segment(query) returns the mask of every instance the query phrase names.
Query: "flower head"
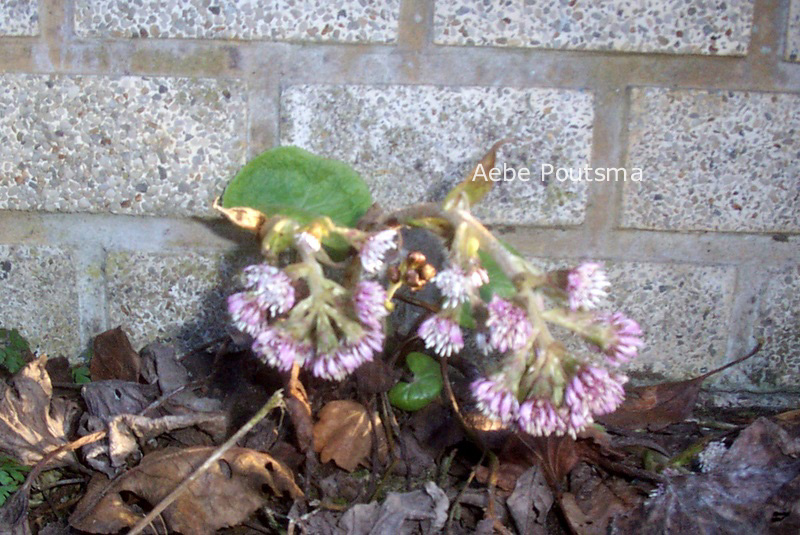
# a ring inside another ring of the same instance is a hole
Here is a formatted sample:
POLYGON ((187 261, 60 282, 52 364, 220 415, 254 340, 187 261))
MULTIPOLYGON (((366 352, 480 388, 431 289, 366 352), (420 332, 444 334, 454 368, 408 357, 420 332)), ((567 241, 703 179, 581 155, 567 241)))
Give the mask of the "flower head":
POLYGON ((506 425, 514 422, 517 418, 519 408, 519 404, 514 393, 505 385, 502 379, 502 375, 499 374, 491 378, 481 378, 471 383, 470 388, 477 402, 478 409, 485 415, 490 418, 497 420, 506 425))
POLYGON ((594 416, 612 413, 622 402, 625 396, 623 385, 628 379, 624 376, 611 374, 606 370, 592 365, 588 365, 580 368, 567 385, 564 392, 564 405, 568 411, 567 432, 574 436, 588 425, 593 422, 594 416))
POLYGON ((489 329, 490 336, 489 340, 492 346, 500 352, 515 351, 524 348, 527 344, 532 334, 533 328, 524 310, 495 295, 488 306, 489 315, 486 324, 489 329))
POLYGON ((287 332, 275 327, 269 327, 260 332, 256 337, 252 347, 253 351, 263 359, 266 363, 284 371, 291 369, 293 363, 302 364, 311 357, 311 347, 307 344, 302 343, 296 340, 287 332))
POLYGON ((448 357, 455 353, 457 353, 463 348, 464 344, 462 332, 458 324, 448 317, 436 315, 432 315, 421 324, 418 331, 419 335, 425 343, 426 348, 434 350, 439 356, 448 357))
POLYGON ((271 316, 275 316, 286 312, 294 306, 295 300, 295 292, 291 280, 282 270, 268 264, 249 265, 244 271, 245 279, 247 288, 252 292, 263 311, 271 316))
POLYGON ((611 341, 607 344, 604 352, 609 363, 614 366, 618 366, 631 360, 638 354, 638 348, 643 345, 642 334, 641 328, 637 322, 627 317, 621 313, 616 313, 604 316, 601 319, 609 324, 611 328, 611 341))
POLYGON ((355 290, 353 296, 353 301, 356 314, 360 322, 365 325, 377 329, 381 322, 389 313, 386 307, 387 294, 383 287, 378 283, 373 281, 360 281, 355 290))
POLYGON ((266 326, 267 319, 267 315, 265 311, 259 304, 256 297, 251 292, 241 292, 230 295, 227 299, 227 306, 235 327, 242 332, 255 336, 266 326))
POLYGON ((595 309, 604 298, 608 295, 606 289, 610 284, 605 272, 600 264, 592 262, 585 262, 568 272, 566 290, 570 309, 574 311, 581 309, 588 310, 595 309))
POLYGON ((315 376, 325 379, 340 381, 366 362, 371 361, 376 353, 382 350, 385 336, 381 329, 366 330, 363 336, 354 342, 343 342, 338 348, 328 353, 318 353, 308 361, 308 365, 315 376))
POLYGON ((473 293, 488 280, 488 276, 483 268, 476 268, 468 272, 457 266, 453 266, 439 272, 431 279, 440 290, 444 298, 444 308, 454 308, 469 301, 473 293))
POLYGON ((360 251, 360 259, 364 271, 369 274, 375 274, 379 272, 384 263, 385 254, 390 250, 396 247, 396 243, 397 231, 393 229, 387 229, 370 236, 365 242, 360 251))
POLYGON ((564 410, 556 408, 549 399, 533 398, 525 401, 520 405, 517 421, 518 427, 524 431, 534 436, 547 436, 552 435, 563 436, 567 431, 567 423, 564 418, 564 410))

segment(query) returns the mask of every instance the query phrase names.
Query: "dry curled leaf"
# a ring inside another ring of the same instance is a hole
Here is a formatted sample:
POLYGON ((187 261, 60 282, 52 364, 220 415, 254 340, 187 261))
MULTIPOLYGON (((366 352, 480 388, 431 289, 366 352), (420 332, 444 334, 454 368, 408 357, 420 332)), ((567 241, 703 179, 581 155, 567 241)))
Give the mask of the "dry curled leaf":
POLYGON ((656 431, 664 428, 671 424, 681 422, 691 415, 703 383, 707 378, 743 361, 750 358, 760 350, 761 342, 746 355, 718 368, 688 380, 644 386, 630 386, 625 388, 625 400, 615 412, 597 418, 600 423, 626 429, 638 429, 645 428, 651 431, 656 431))
MULTIPOLYGON (((45 368, 47 358, 43 356, 25 366, 6 384, 0 382, 0 450, 27 465, 34 465, 47 453, 66 443, 75 409, 74 405, 61 398, 52 399, 52 385, 45 368)), ((61 466, 74 462, 76 457, 70 452, 64 452, 52 461, 51 466, 61 466)))
POLYGON ((106 380, 138 381, 141 367, 141 359, 132 346, 127 336, 120 326, 116 328, 106 331, 96 336, 93 342, 93 354, 90 363, 91 376, 93 381, 106 380))
POLYGON ((236 225, 244 229, 257 233, 261 228, 266 220, 265 215, 259 211, 252 208, 244 207, 238 207, 226 208, 221 205, 219 197, 213 201, 213 208, 223 214, 229 220, 236 225))
POLYGON ((357 402, 346 400, 337 400, 327 404, 319 411, 319 421, 314 425, 313 432, 314 450, 321 454, 321 459, 323 463, 333 460, 339 467, 351 472, 371 454, 374 434, 378 436, 378 449, 379 453, 386 448, 385 437, 380 419, 376 415, 374 425, 377 433, 373 433, 373 425, 365 407, 357 402))
MULTIPOLYGON (((242 522, 264 503, 266 490, 277 495, 287 493, 295 500, 304 495, 297 486, 291 473, 283 465, 268 454, 244 448, 232 448, 225 453, 222 458, 190 485, 184 493, 161 514, 169 530, 187 534, 209 535, 221 528, 236 525, 242 522)), ((145 515, 122 497, 131 493, 154 507, 213 453, 214 449, 206 446, 182 449, 169 448, 156 451, 144 457, 140 464, 112 482, 101 475, 92 480, 86 493, 70 518, 71 527, 87 532, 110 534, 135 525, 145 515)))

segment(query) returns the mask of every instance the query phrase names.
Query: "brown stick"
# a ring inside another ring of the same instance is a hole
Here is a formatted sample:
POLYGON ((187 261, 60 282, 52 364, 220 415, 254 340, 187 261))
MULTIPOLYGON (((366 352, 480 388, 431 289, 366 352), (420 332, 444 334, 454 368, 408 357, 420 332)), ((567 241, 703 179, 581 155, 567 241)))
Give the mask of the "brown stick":
POLYGON ((163 499, 129 531, 127 535, 137 535, 149 526, 155 518, 159 515, 186 491, 191 483, 198 479, 206 471, 272 410, 282 404, 283 400, 282 391, 278 389, 269 399, 259 411, 233 435, 213 452, 204 463, 196 469, 163 499))

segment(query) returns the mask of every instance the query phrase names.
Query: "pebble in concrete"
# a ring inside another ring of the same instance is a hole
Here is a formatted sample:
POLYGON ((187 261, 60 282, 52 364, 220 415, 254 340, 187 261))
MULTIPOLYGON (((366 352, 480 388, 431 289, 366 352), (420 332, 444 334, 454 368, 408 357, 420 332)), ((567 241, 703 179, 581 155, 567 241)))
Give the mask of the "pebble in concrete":
POLYGON ((731 0, 724 2, 707 2, 703 0, 617 0, 601 2, 568 2, 560 0, 503 0, 490 2, 483 0, 437 0, 435 5, 434 26, 434 39, 436 43, 449 45, 514 46, 557 49, 618 51, 741 56, 747 53, 751 31, 754 0, 731 0))
POLYGON ((79 299, 77 289, 77 277, 73 253, 68 249, 50 246, 0 245, 0 328, 17 329, 26 337, 33 348, 54 357, 59 356, 74 357, 81 353, 80 334, 79 299))
POLYGON ((285 41, 392 42, 396 40, 400 6, 400 0, 361 1, 357 0, 240 0, 236 1, 180 0, 77 0, 75 8, 75 28, 80 37, 229 39, 246 40, 256 39, 285 41))
POLYGON ((0 77, 0 109, 6 110, 0 120, 0 209, 32 210, 58 212, 90 212, 176 216, 207 215, 211 213, 211 202, 245 162, 247 87, 240 81, 157 77, 54 76, 6 74, 0 77))
POLYGON ((655 88, 637 88, 632 91, 629 130, 628 167, 642 169, 643 181, 624 183, 622 223, 624 227, 669 230, 708 230, 750 232, 800 232, 800 198, 797 187, 800 168, 798 132, 800 132, 800 95, 725 91, 672 90, 655 88))

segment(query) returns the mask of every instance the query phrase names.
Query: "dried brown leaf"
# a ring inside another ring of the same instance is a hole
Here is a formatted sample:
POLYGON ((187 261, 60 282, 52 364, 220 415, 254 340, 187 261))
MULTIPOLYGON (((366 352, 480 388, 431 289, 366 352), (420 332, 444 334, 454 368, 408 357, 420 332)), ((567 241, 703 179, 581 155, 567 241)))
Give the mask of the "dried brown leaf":
POLYGON ((266 216, 258 210, 246 207, 239 207, 225 208, 219 203, 220 198, 216 198, 213 203, 213 208, 223 214, 229 220, 236 225, 251 232, 258 233, 266 220, 266 216))
POLYGON ((600 423, 626 429, 636 429, 645 428, 652 431, 660 430, 671 424, 683 421, 691 415, 701 387, 704 380, 755 355, 762 348, 760 342, 747 355, 692 379, 640 387, 632 386, 625 389, 625 400, 615 412, 597 418, 600 423))
POLYGON ((96 336, 93 342, 93 354, 90 364, 91 379, 94 381, 111 379, 138 382, 141 366, 141 360, 138 354, 133 348, 127 336, 120 326, 96 336))
MULTIPOLYGON (((0 382, 0 450, 27 465, 32 465, 39 461, 45 454, 68 442, 67 438, 76 406, 60 398, 52 399, 52 386, 45 368, 47 357, 43 356, 25 366, 6 384, 0 382)), ((52 461, 51 467, 74 463, 75 459, 73 452, 64 452, 52 461)))
POLYGON ((602 424, 614 426, 625 429, 638 429, 645 428, 652 431, 660 430, 671 424, 683 421, 690 416, 696 402, 704 377, 679 382, 665 383, 641 387, 627 387, 625 399, 615 412, 597 418, 602 424))
MULTIPOLYGON (((188 534, 209 535, 221 528, 239 524, 263 504, 266 491, 279 495, 287 493, 294 499, 302 497, 302 491, 296 486, 292 474, 279 462, 267 454, 243 448, 232 448, 214 465, 189 486, 188 490, 163 512, 162 516, 170 530, 188 534)), ((144 515, 123 499, 123 493, 131 493, 153 506, 159 502, 186 478, 213 453, 214 448, 196 447, 184 449, 169 448, 156 451, 144 457, 140 464, 113 482, 99 476, 92 481, 85 495, 70 518, 70 526, 91 533, 116 533, 125 528, 134 526, 144 515)))
MULTIPOLYGON (((373 424, 370 420, 367 409, 362 405, 356 402, 348 400, 338 400, 327 403, 319 412, 319 421, 314 425, 313 434, 314 450, 321 454, 321 459, 323 463, 333 460, 339 467, 351 472, 370 455, 373 443, 373 424)), ((378 449, 385 451, 385 437, 381 422, 376 414, 374 424, 379 440, 378 449)))
POLYGON ((518 531, 522 535, 545 535, 547 531, 545 526, 546 519, 554 500, 552 492, 541 469, 537 467, 531 467, 518 478, 513 492, 506 501, 507 505, 518 531))

